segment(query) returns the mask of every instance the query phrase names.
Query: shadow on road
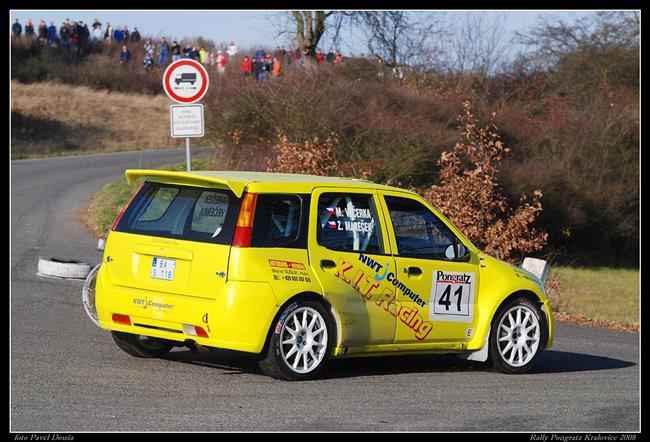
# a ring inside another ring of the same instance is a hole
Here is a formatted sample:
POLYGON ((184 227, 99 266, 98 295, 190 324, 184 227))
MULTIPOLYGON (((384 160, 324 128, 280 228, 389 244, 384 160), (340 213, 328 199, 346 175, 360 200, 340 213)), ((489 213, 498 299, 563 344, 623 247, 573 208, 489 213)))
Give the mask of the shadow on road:
MULTIPOLYGON (((415 373, 474 372, 486 371, 481 364, 447 356, 415 355, 409 356, 377 357, 331 360, 321 375, 320 379, 329 379, 415 373)), ((548 350, 543 352, 540 359, 530 372, 531 374, 558 373, 605 370, 625 368, 636 364, 635 363, 606 357, 569 352, 548 350)), ((255 373, 262 374, 257 365, 258 357, 246 353, 224 350, 214 350, 205 354, 194 354, 189 351, 175 351, 167 355, 164 359, 223 370, 228 374, 255 373)))
POLYGON ((570 352, 547 350, 542 353, 540 359, 529 373, 560 373, 584 371, 593 371, 626 368, 637 364, 636 363, 606 357, 570 352))

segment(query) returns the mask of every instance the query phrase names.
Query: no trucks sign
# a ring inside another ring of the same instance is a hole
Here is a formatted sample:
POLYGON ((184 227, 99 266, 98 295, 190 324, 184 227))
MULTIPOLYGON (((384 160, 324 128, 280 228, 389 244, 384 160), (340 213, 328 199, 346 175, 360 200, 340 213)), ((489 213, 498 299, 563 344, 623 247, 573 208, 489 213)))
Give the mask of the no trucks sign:
POLYGON ((170 64, 166 69, 163 75, 163 87, 167 95, 176 102, 182 104, 189 104, 194 103, 202 99, 206 93, 209 85, 209 80, 207 71, 202 64, 192 59, 180 59, 170 64))

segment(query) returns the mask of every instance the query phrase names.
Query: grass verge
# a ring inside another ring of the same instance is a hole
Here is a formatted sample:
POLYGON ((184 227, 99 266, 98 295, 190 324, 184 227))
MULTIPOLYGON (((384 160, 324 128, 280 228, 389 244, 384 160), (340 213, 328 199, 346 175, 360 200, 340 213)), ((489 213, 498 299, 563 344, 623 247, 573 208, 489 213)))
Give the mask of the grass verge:
POLYGON ((583 324, 629 331, 638 331, 640 323, 639 309, 640 305, 640 273, 638 269, 592 268, 559 267, 551 267, 547 286, 547 290, 555 317, 559 320, 583 324))

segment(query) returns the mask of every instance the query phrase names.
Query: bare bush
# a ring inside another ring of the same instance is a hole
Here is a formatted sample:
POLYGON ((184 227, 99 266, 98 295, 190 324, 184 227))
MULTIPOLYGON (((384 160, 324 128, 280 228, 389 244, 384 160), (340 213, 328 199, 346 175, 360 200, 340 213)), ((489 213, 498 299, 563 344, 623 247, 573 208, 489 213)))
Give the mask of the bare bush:
POLYGON ((500 192, 498 180, 499 165, 504 154, 510 150, 504 145, 494 127, 479 127, 476 117, 472 113, 471 104, 466 100, 463 112, 458 119, 462 126, 462 136, 451 152, 444 152, 438 162, 440 169, 440 184, 425 189, 423 193, 425 197, 441 210, 470 240, 487 253, 511 262, 521 258, 523 254, 541 250, 547 241, 547 233, 531 227, 542 210, 541 200, 542 194, 540 190, 534 190, 532 202, 528 202, 527 197, 522 195, 519 206, 515 208, 509 207, 507 200, 500 192))

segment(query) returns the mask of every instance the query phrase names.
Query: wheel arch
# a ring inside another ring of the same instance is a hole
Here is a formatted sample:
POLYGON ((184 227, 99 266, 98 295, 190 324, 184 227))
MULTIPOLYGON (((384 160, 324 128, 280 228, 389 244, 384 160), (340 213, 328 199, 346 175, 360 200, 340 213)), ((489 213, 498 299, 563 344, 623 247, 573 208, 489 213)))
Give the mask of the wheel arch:
POLYGON ((305 291, 296 294, 289 298, 281 305, 268 326, 265 342, 261 352, 262 355, 266 354, 273 331, 273 327, 276 322, 286 307, 297 301, 314 301, 319 303, 325 308, 329 315, 330 324, 334 327, 333 335, 337 337, 332 347, 338 346, 341 338, 341 323, 339 315, 333 305, 326 300, 322 294, 310 291, 305 291))
POLYGON ((489 323, 491 327, 495 319, 503 308, 511 301, 518 298, 526 298, 535 304, 543 314, 545 320, 547 332, 547 342, 543 343, 545 348, 551 338, 551 328, 549 312, 548 312, 544 301, 538 294, 531 290, 522 289, 514 292, 503 298, 497 307, 492 313, 489 323))

